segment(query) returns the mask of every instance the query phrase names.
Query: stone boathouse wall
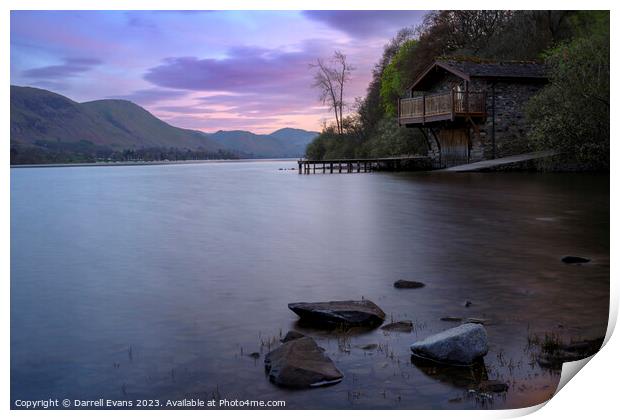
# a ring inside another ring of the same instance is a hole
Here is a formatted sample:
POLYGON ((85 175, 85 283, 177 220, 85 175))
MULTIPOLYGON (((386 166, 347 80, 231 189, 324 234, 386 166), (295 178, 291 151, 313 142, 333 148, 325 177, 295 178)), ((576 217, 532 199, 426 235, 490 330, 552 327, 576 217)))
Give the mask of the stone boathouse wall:
MULTIPOLYGON (((508 156, 532 151, 527 136, 528 128, 526 118, 526 105, 530 98, 540 91, 544 84, 539 80, 520 79, 498 80, 479 78, 472 78, 469 84, 469 91, 486 92, 486 119, 474 121, 477 128, 472 127, 471 123, 467 121, 446 121, 435 128, 436 133, 448 129, 463 129, 468 131, 470 140, 469 161, 473 162, 508 156), (495 142, 493 142, 493 130, 495 134, 495 142)), ((465 91, 465 81, 451 73, 447 73, 425 91, 429 94, 450 91, 458 86, 465 91)), ((436 158, 440 155, 436 145, 430 144, 429 157, 436 158)), ((432 138, 431 132, 427 135, 432 138)), ((414 92, 414 96, 419 93, 414 92)))

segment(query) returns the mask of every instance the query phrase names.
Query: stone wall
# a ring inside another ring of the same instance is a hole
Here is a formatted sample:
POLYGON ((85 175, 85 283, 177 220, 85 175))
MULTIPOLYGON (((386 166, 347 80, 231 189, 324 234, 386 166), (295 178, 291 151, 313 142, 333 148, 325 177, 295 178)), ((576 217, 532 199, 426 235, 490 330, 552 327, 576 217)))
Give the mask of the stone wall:
POLYGON ((429 129, 424 129, 429 143, 429 147, 428 154, 432 161, 435 166, 440 166, 440 151, 438 146, 437 141, 429 129))
MULTIPOLYGON (((438 168, 440 165, 440 150, 437 144, 437 141, 433 135, 430 129, 425 127, 420 128, 423 132, 424 136, 427 141, 428 150, 427 151, 427 155, 431 160, 433 167, 438 168)), ((411 128, 414 129, 418 128, 411 128)))
MULTIPOLYGON (((474 129, 469 121, 446 121, 436 124, 436 133, 443 128, 465 128, 469 131, 470 145, 469 155, 470 162, 474 162, 524 153, 531 151, 527 137, 528 128, 526 121, 525 108, 528 100, 542 88, 545 84, 527 79, 494 82, 488 79, 473 78, 469 83, 468 90, 476 92, 486 92, 486 118, 481 121, 475 121, 478 129, 474 129), (493 149, 493 87, 495 94, 495 155, 493 149)), ((445 73, 443 77, 437 79, 424 93, 428 94, 449 92, 456 86, 460 84, 464 89, 464 80, 451 73, 445 73)), ((424 128, 429 138, 431 145, 429 156, 437 160, 440 151, 436 148, 435 141, 428 129, 424 128)), ((420 96, 423 92, 413 92, 413 96, 420 96)))
MULTIPOLYGON (((528 100, 545 85, 540 83, 503 81, 497 81, 494 86, 495 98, 495 157, 497 158, 531 151, 527 135, 528 128, 526 120, 525 110, 528 100)), ((487 100, 486 105, 487 115, 486 120, 479 125, 480 139, 475 139, 476 135, 472 129, 472 161, 493 158, 493 84, 487 80, 474 79, 470 85, 470 90, 487 91, 487 100)))

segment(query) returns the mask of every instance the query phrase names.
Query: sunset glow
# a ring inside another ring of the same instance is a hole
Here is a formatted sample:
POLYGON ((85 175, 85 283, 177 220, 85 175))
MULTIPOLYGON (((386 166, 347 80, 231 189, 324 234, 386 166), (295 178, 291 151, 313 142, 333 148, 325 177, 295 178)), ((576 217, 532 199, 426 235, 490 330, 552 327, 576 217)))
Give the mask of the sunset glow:
POLYGON ((308 65, 320 57, 327 58, 337 49, 347 54, 355 68, 347 94, 349 103, 364 94, 374 65, 380 58, 383 46, 400 28, 419 24, 424 12, 418 11, 216 11, 212 12, 128 11, 75 12, 71 11, 19 11, 11 13, 11 84, 48 89, 80 102, 109 98, 130 99, 172 125, 209 132, 238 129, 264 133, 286 126, 315 130, 330 116, 312 88, 312 71, 308 65))

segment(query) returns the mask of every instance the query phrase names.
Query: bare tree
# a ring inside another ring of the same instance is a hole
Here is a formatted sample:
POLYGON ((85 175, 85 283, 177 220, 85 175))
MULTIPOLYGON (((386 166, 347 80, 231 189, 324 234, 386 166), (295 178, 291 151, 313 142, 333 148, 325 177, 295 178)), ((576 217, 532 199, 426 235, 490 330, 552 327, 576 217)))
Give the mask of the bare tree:
POLYGON ((339 134, 343 134, 343 110, 345 105, 344 100, 344 93, 345 87, 350 78, 353 67, 347 63, 346 55, 339 51, 335 51, 333 55, 327 62, 321 58, 317 59, 316 63, 309 66, 315 70, 313 87, 319 88, 321 102, 327 105, 333 110, 336 120, 337 130, 339 134))

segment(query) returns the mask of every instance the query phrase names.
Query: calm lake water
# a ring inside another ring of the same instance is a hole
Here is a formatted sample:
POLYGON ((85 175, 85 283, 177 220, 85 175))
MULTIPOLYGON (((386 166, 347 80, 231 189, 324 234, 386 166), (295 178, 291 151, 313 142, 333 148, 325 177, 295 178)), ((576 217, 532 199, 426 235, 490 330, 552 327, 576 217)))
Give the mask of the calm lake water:
POLYGON ((527 337, 552 331, 568 339, 593 338, 605 335, 609 301, 609 177, 578 174, 489 173, 485 174, 396 173, 305 175, 277 169, 297 166, 293 162, 255 161, 160 166, 11 169, 11 399, 182 398, 186 397, 285 400, 288 408, 499 408, 529 406, 546 400, 554 392, 560 373, 542 370, 535 362, 527 337), (508 394, 483 403, 466 392, 472 386, 457 373, 415 366, 410 360, 409 343, 458 324, 440 321, 445 316, 489 318, 490 353, 485 357, 486 376, 510 383, 508 394), (262 360, 271 345, 291 328, 313 335, 346 376, 336 386, 300 391, 283 390, 268 382, 262 360), (390 333, 380 330, 344 335, 301 328, 287 304, 294 301, 357 299, 372 299, 394 320, 411 319, 417 326, 412 334, 390 333), (426 282, 424 289, 398 291, 391 284, 400 278, 426 282), (564 265, 559 259, 566 254, 592 257, 592 263, 579 266, 564 265), (363 351, 359 346, 379 343, 379 350, 363 351), (258 361, 247 354, 261 352, 258 361))

